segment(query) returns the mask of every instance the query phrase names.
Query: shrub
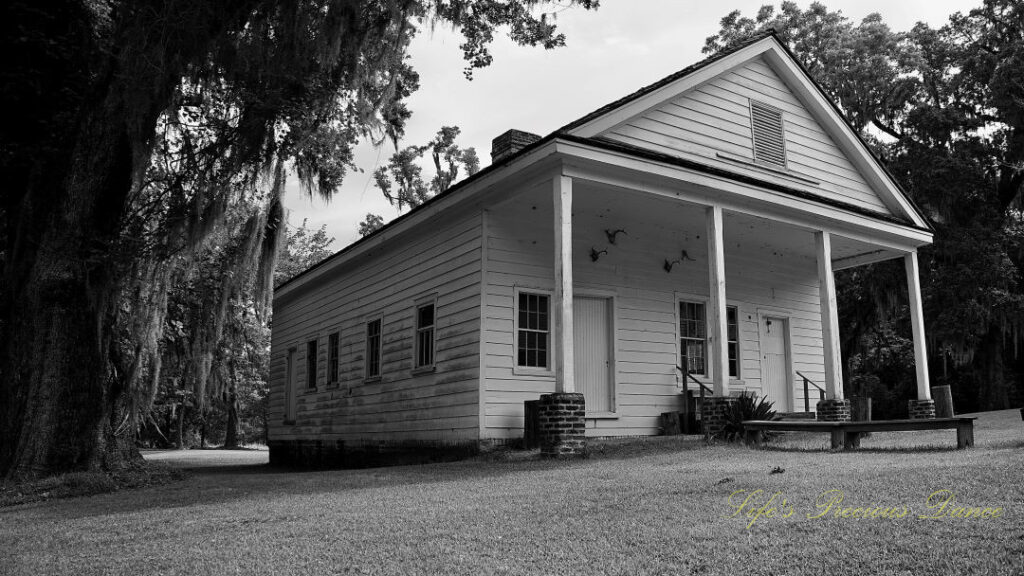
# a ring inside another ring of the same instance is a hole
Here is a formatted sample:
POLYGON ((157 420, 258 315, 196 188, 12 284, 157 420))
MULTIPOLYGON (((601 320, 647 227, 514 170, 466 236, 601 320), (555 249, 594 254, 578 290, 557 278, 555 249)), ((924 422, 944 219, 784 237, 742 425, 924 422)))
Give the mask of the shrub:
POLYGON ((758 399, 750 395, 742 395, 731 405, 731 409, 727 414, 727 418, 719 437, 729 441, 741 441, 744 437, 744 430, 742 422, 746 420, 771 420, 777 414, 773 409, 773 403, 763 396, 758 399))

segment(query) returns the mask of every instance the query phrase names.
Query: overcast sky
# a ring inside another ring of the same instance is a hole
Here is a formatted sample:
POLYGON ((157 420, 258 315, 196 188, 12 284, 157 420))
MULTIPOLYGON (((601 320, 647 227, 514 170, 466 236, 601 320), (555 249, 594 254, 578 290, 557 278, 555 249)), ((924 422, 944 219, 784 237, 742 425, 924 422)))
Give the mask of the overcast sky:
MULTIPOLYGON (((752 17, 765 0, 692 1, 688 0, 602 0, 599 10, 565 9, 557 13, 557 24, 567 38, 567 46, 553 51, 516 46, 500 36, 491 49, 495 59, 490 67, 475 72, 472 82, 463 77, 464 64, 459 46, 461 37, 447 29, 421 32, 411 45, 412 66, 420 73, 421 89, 408 100, 413 114, 403 146, 427 143, 442 125, 456 125, 462 129, 458 145, 476 147, 483 167, 490 163, 490 140, 511 127, 543 135, 608 103, 704 58, 701 52, 705 38, 718 31, 720 19, 735 8, 752 17)), ((378 149, 368 144, 357 148, 356 163, 364 172, 349 174, 341 190, 330 203, 309 199, 291 179, 285 198, 290 224, 297 227, 305 217, 313 229, 326 223, 329 234, 336 238, 332 248, 337 251, 358 239, 357 227, 368 212, 382 215, 387 222, 399 214, 373 185, 372 172, 395 152, 390 142, 378 149)), ((938 28, 953 12, 965 12, 981 4, 981 0, 831 0, 823 3, 856 21, 873 12, 879 12, 893 30, 908 30, 919 20, 938 28)), ((810 2, 800 1, 798 5, 805 9, 810 2)))

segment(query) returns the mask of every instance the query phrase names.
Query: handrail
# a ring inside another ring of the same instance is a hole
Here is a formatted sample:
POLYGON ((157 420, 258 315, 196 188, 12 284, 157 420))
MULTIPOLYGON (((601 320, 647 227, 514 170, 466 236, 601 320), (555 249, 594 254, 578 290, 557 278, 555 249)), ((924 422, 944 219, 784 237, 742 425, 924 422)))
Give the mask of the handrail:
MULTIPOLYGON (((689 372, 683 370, 681 367, 677 366, 677 369, 684 374, 686 378, 692 380, 699 386, 699 390, 702 398, 704 396, 703 391, 705 390, 708 392, 713 394, 713 389, 708 387, 689 372)), ((688 390, 688 384, 684 379, 683 387, 684 391, 688 390)))
POLYGON ((698 426, 700 425, 702 408, 705 397, 705 390, 709 393, 713 394, 713 390, 706 386, 691 373, 677 365, 677 370, 684 375, 682 384, 684 400, 683 405, 683 417, 684 415, 683 429, 684 433, 694 432, 691 428, 691 418, 694 418, 698 426), (690 402, 695 399, 691 396, 689 386, 689 379, 698 385, 700 404, 696 409, 695 414, 690 414, 690 402))
POLYGON ((823 392, 824 392, 824 389, 819 386, 812 380, 806 376, 801 373, 800 371, 796 371, 796 374, 819 390, 823 392))
POLYGON ((803 379, 804 389, 804 394, 805 412, 809 412, 809 383, 819 390, 819 400, 825 400, 826 391, 809 378, 797 370, 796 374, 803 379))

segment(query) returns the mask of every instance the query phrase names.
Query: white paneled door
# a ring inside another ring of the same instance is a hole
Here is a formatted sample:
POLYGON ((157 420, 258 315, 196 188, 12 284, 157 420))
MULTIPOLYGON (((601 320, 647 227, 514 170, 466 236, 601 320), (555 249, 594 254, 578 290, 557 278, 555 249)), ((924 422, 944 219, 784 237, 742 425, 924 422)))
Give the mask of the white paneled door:
POLYGON ((588 413, 610 413, 615 411, 612 372, 610 304, 611 300, 606 298, 576 297, 573 301, 573 323, 574 365, 576 390, 584 394, 588 413))
POLYGON ((789 370, 788 320, 784 318, 767 317, 763 320, 761 346, 765 385, 764 389, 770 401, 774 402, 774 410, 779 411, 787 411, 791 410, 789 370))

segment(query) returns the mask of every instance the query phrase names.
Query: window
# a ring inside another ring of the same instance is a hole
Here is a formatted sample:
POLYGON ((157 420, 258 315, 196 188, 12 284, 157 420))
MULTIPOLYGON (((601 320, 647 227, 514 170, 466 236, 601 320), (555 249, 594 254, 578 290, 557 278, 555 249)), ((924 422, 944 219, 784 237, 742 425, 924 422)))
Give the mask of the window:
POLYGON ((381 351, 382 319, 377 319, 367 323, 366 334, 366 361, 365 372, 366 378, 373 378, 380 377, 381 373, 381 351))
POLYGON ((416 310, 416 325, 414 353, 415 357, 415 369, 434 366, 435 338, 435 303, 419 305, 416 310))
POLYGON ((738 324, 738 311, 736 306, 727 306, 727 337, 729 370, 729 376, 735 378, 739 378, 739 347, 738 324))
POLYGON ((782 114, 780 110, 763 103, 751 100, 750 108, 754 155, 754 161, 773 165, 784 168, 786 164, 786 153, 782 114))
POLYGON ((316 388, 317 382, 317 361, 318 345, 317 340, 312 340, 307 343, 306 362, 306 366, 307 388, 316 388))
POLYGON ((329 336, 328 349, 328 383, 330 384, 339 382, 339 360, 340 336, 337 331, 329 336))
POLYGON ((517 365, 521 367, 549 369, 550 365, 550 336, 549 310, 550 300, 549 295, 527 292, 519 292, 518 297, 517 365))
POLYGON ((284 418, 285 424, 294 423, 296 412, 296 398, 298 385, 299 381, 297 377, 297 348, 293 347, 288 349, 287 356, 285 395, 285 407, 284 418))
MULTIPOLYGON (((706 365, 707 349, 707 324, 705 303, 684 301, 679 303, 681 366, 691 374, 702 376, 709 376, 706 365)), ((739 355, 738 310, 736 306, 727 306, 727 348, 729 363, 729 377, 738 378, 739 372, 739 355)))
POLYGON ((686 372, 695 375, 707 375, 705 363, 706 353, 707 327, 704 304, 696 302, 679 302, 681 365, 686 372))

